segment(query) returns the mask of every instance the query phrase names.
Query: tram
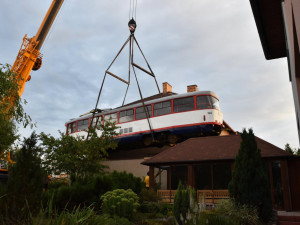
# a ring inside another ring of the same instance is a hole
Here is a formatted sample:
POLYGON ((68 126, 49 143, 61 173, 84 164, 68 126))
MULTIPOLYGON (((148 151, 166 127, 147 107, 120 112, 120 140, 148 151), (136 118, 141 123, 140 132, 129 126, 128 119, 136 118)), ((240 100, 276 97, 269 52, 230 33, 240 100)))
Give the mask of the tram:
MULTIPOLYGON (((140 103, 125 106, 113 109, 104 110, 100 113, 95 114, 94 121, 98 119, 99 123, 105 123, 105 121, 110 121, 116 123, 118 135, 114 138, 119 141, 119 145, 140 142, 147 146, 152 144, 154 140, 163 140, 173 144, 184 138, 199 136, 214 135, 220 135, 223 124, 223 115, 220 109, 218 96, 212 91, 197 91, 164 97, 144 102, 144 104, 140 103)), ((92 121, 92 114, 69 120, 66 124, 66 134, 73 136, 79 136, 86 137, 88 128, 92 121)), ((101 129, 96 129, 97 133, 100 137, 102 133, 101 129)))

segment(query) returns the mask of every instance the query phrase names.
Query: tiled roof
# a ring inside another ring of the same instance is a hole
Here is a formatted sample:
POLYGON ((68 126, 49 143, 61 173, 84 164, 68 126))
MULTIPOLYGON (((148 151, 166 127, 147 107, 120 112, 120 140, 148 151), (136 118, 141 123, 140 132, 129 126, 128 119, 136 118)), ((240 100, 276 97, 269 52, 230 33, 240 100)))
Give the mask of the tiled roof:
MULTIPOLYGON (((156 155, 150 159, 143 161, 142 164, 147 165, 170 164, 198 162, 209 161, 234 160, 239 149, 241 141, 242 140, 239 134, 235 135, 219 136, 197 137, 199 138, 191 138, 156 155)), ((256 140, 258 147, 261 151, 262 158, 283 157, 287 157, 291 156, 289 153, 261 139, 256 136, 256 140)))

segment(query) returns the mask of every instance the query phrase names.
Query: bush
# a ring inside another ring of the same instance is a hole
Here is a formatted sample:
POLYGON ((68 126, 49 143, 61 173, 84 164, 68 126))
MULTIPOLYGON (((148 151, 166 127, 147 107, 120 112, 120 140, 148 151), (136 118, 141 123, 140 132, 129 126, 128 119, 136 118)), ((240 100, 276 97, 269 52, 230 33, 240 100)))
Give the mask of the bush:
POLYGON ((139 194, 139 199, 140 203, 145 202, 143 201, 152 202, 156 202, 160 199, 159 198, 157 194, 154 190, 148 189, 143 188, 139 194))
POLYGON ((192 223, 196 220, 197 215, 199 211, 199 208, 197 202, 196 194, 195 190, 190 187, 189 187, 185 189, 182 185, 180 181, 175 195, 174 202, 173 212, 176 220, 179 225, 187 224, 192 223))
POLYGON ((215 211, 220 214, 223 215, 230 217, 236 224, 255 225, 260 224, 258 213, 256 209, 256 208, 250 206, 244 205, 239 205, 232 200, 222 200, 216 207, 215 211))
POLYGON ((141 178, 133 176, 133 175, 134 174, 125 172, 126 171, 120 172, 114 171, 114 172, 109 174, 108 176, 112 181, 112 189, 126 189, 124 190, 130 189, 137 194, 139 194, 144 186, 144 184, 141 178))
POLYGON ((99 196, 101 196, 107 192, 116 189, 132 189, 135 193, 140 193, 143 183, 140 178, 135 177, 131 174, 124 172, 119 173, 115 171, 113 173, 97 175, 98 176, 79 177, 71 176, 71 186, 64 185, 59 181, 49 185, 48 191, 44 193, 44 197, 43 201, 45 206, 50 200, 53 195, 53 203, 54 207, 60 210, 66 208, 71 210, 75 207, 82 206, 90 206, 92 203, 95 210, 100 210, 102 202, 99 196))
POLYGON ((110 191, 101 196, 102 204, 102 212, 111 216, 116 216, 128 218, 130 219, 136 211, 139 205, 138 202, 138 196, 130 189, 126 190, 122 189, 115 189, 117 190, 110 191))
MULTIPOLYGON (((205 212, 201 212, 197 220, 196 225, 239 225, 241 224, 235 223, 229 218, 229 217, 212 212, 204 211, 205 212)), ((244 223, 243 225, 245 225, 244 223)))
POLYGON ((139 209, 140 212, 145 213, 158 213, 159 211, 159 203, 155 202, 151 202, 145 201, 141 203, 139 209))

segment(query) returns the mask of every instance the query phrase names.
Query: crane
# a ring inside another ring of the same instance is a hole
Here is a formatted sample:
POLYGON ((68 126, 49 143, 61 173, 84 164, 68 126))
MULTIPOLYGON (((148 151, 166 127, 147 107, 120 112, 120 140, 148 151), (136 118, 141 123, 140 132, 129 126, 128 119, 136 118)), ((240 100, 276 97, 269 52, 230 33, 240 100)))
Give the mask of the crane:
POLYGON ((30 74, 32 70, 36 71, 41 67, 42 63, 42 55, 40 52, 40 50, 48 33, 59 10, 64 0, 53 0, 51 5, 48 10, 46 15, 35 36, 31 38, 28 38, 27 35, 24 36, 23 41, 18 54, 14 63, 11 69, 11 71, 17 74, 19 82, 19 97, 24 93, 25 83, 31 79, 30 74))
MULTIPOLYGON (((58 12, 63 4, 64 0, 53 0, 39 28, 35 36, 28 38, 26 33, 25 37, 24 35, 23 41, 15 61, 11 69, 11 71, 15 73, 17 77, 19 89, 18 92, 19 96, 21 97, 24 91, 26 82, 30 80, 31 78, 30 74, 32 70, 37 70, 41 67, 42 63, 42 54, 39 52, 55 19, 58 12)), ((0 175, 7 172, 7 163, 11 161, 10 153, 8 151, 6 157, 0 156, 0 175)), ((10 99, 11 103, 11 107, 13 107, 15 99, 10 99)))

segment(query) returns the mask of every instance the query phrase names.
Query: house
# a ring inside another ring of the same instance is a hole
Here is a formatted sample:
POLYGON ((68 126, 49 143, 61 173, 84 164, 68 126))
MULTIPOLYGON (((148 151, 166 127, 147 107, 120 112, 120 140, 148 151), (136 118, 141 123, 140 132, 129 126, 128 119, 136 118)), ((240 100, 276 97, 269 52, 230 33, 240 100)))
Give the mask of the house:
MULTIPOLYGON (((228 189, 228 185, 231 179, 235 158, 240 146, 241 137, 238 133, 233 135, 200 137, 196 138, 191 138, 152 157, 143 161, 143 165, 149 166, 150 176, 150 188, 154 188, 154 170, 159 169, 166 170, 167 188, 163 190, 157 190, 161 195, 172 202, 172 198, 180 180, 185 184, 195 188, 197 190, 198 196, 203 193, 209 196, 210 203, 216 203, 220 199, 229 197, 228 189)), ((281 149, 257 137, 256 139, 258 147, 261 151, 261 155, 266 173, 268 177, 272 196, 272 202, 275 209, 288 211, 295 210, 300 210, 300 175, 298 172, 300 168, 300 157, 296 157, 281 149)))

